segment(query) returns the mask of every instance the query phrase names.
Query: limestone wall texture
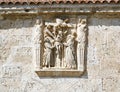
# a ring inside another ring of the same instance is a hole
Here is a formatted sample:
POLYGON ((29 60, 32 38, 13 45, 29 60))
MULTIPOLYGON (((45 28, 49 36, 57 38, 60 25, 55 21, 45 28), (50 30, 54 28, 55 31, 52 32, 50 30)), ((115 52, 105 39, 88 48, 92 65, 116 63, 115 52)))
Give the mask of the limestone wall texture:
POLYGON ((106 15, 92 15, 88 17, 88 41, 86 59, 86 72, 83 76, 79 77, 40 77, 35 73, 33 63, 33 55, 32 50, 33 46, 32 37, 32 32, 35 22, 35 17, 23 18, 25 16, 21 17, 16 17, 13 15, 9 16, 5 16, 5 18, 1 19, 0 22, 0 92, 120 92, 120 17, 115 15, 107 17, 106 15))

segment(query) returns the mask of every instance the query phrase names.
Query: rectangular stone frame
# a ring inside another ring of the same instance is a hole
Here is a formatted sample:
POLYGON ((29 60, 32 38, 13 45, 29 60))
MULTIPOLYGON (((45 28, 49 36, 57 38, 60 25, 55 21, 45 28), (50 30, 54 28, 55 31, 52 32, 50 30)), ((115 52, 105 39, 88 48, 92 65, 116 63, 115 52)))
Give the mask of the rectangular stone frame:
MULTIPOLYGON (((78 59, 81 60, 78 64, 77 62, 77 69, 59 69, 55 68, 49 69, 43 69, 41 61, 43 62, 43 56, 42 56, 44 52, 43 51, 43 38, 42 38, 43 32, 45 25, 45 24, 42 17, 37 18, 40 20, 40 25, 35 25, 33 32, 33 40, 34 44, 33 49, 33 58, 34 68, 35 72, 39 75, 37 76, 44 77, 79 77, 84 73, 85 69, 85 54, 87 39, 86 40, 87 24, 87 20, 86 16, 79 16, 75 19, 81 20, 79 21, 85 20, 86 22, 84 30, 83 28, 84 32, 83 32, 85 35, 84 39, 83 44, 80 48, 80 51, 76 53, 80 53, 79 52, 81 53, 78 55, 82 56, 78 59), (35 33, 35 30, 38 30, 37 27, 40 28, 38 29, 43 31, 40 31, 37 33, 35 33), (42 36, 41 33, 38 33, 41 32, 42 32, 42 36), (35 36, 40 36, 38 37, 35 36), (42 37, 40 37, 41 35, 42 37)), ((77 26, 82 24, 80 23, 78 23, 77 26)), ((76 29, 77 31, 77 28, 76 29)))

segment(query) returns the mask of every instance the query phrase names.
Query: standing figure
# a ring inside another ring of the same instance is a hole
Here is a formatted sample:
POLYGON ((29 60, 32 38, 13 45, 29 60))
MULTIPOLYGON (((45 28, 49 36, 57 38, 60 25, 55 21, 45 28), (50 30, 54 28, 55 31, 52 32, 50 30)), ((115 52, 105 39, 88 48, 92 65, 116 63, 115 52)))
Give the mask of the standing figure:
POLYGON ((78 24, 77 25, 77 63, 78 67, 77 65, 78 70, 79 70, 83 71, 84 69, 84 54, 85 46, 86 36, 85 31, 86 33, 86 20, 84 19, 80 19, 78 24))
POLYGON ((76 68, 76 64, 75 53, 75 47, 74 49, 75 45, 75 36, 74 36, 70 34, 70 35, 67 36, 67 42, 63 44, 66 46, 65 57, 66 65, 65 66, 66 68, 75 69, 76 68))
POLYGON ((43 44, 43 38, 44 40, 43 32, 45 25, 43 21, 42 20, 40 24, 40 20, 38 19, 37 18, 35 26, 33 30, 33 39, 32 39, 34 44, 33 51, 34 55, 33 53, 33 62, 35 62, 35 68, 38 69, 42 68, 42 63, 43 57, 42 59, 43 55, 42 57, 43 51, 43 46, 42 48, 43 44))
POLYGON ((55 39, 55 43, 54 44, 56 49, 55 52, 56 56, 55 54, 56 58, 56 60, 55 64, 57 68, 60 68, 62 65, 62 53, 63 49, 62 38, 62 31, 59 31, 55 39))
POLYGON ((43 21, 40 22, 39 18, 38 20, 37 18, 35 26, 33 30, 33 40, 34 44, 41 44, 43 39, 43 32, 45 25, 43 21))
POLYGON ((53 26, 49 24, 50 25, 47 25, 44 31, 45 36, 44 34, 45 37, 46 35, 46 34, 52 38, 54 39, 54 35, 53 31, 54 33, 53 26))
POLYGON ((43 66, 45 67, 49 67, 50 69, 51 65, 52 61, 53 63, 53 55, 52 50, 54 47, 52 45, 53 39, 47 35, 46 35, 44 39, 44 44, 45 48, 44 55, 44 59, 43 66))
POLYGON ((55 51, 55 67, 58 68, 62 67, 62 57, 63 59, 62 55, 63 51, 62 53, 63 49, 63 45, 62 42, 63 38, 63 34, 61 24, 62 26, 63 20, 62 19, 58 19, 57 17, 56 22, 56 23, 54 27, 54 39, 55 43, 54 41, 55 51))

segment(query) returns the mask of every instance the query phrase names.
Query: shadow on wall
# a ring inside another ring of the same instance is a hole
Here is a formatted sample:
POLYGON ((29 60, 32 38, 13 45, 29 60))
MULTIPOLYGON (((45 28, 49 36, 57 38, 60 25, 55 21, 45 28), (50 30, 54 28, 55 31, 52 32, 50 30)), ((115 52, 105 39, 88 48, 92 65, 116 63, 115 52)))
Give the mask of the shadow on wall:
POLYGON ((5 16, 4 18, 0 20, 0 29, 8 29, 17 28, 15 29, 22 28, 26 28, 33 27, 35 23, 35 18, 27 16, 21 16, 18 18, 15 16, 5 16))
MULTIPOLYGON (((35 23, 35 19, 37 18, 37 15, 33 14, 29 15, 24 14, 18 15, 20 14, 13 15, 15 14, 9 14, 11 15, 6 15, 0 16, 1 17, 0 20, 0 29, 8 29, 15 28, 19 28, 23 27, 24 28, 33 27, 35 23)), ((119 15, 115 14, 117 15, 111 14, 112 15, 108 14, 103 14, 99 15, 95 14, 97 15, 89 15, 88 26, 94 26, 92 25, 97 26, 104 26, 102 25, 107 26, 120 26, 120 21, 117 16, 119 15)), ((56 15, 57 15, 57 18, 59 14, 52 15, 49 15, 47 14, 43 16, 47 17, 47 21, 48 20, 50 19, 51 21, 50 17, 52 16, 56 17, 56 15)), ((66 15, 65 17, 67 17, 66 15)), ((74 17, 76 17, 75 15, 74 17)), ((46 21, 46 18, 45 19, 46 21)))
POLYGON ((103 14, 99 15, 96 14, 96 15, 90 17, 88 21, 88 26, 108 26, 106 27, 111 26, 120 26, 120 17, 119 19, 120 15, 119 17, 116 13, 116 15, 112 14, 111 15, 109 14, 105 14, 101 15, 103 14))

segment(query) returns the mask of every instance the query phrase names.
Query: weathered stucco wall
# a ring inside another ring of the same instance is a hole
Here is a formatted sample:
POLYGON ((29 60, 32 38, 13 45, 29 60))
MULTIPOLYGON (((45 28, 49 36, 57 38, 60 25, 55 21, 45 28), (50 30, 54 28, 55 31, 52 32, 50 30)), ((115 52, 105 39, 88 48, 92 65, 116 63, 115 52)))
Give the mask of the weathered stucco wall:
POLYGON ((86 68, 87 70, 85 74, 79 78, 79 77, 68 78, 60 77, 50 78, 52 77, 40 77, 35 73, 32 60, 33 60, 33 55, 32 50, 33 46, 32 37, 32 32, 35 22, 35 17, 30 16, 25 18, 21 17, 16 17, 14 15, 10 16, 5 16, 5 18, 1 18, 0 23, 0 92, 120 92, 120 38, 120 20, 119 16, 113 15, 114 16, 100 15, 92 15, 88 17, 88 42, 87 46, 86 63, 86 68))

